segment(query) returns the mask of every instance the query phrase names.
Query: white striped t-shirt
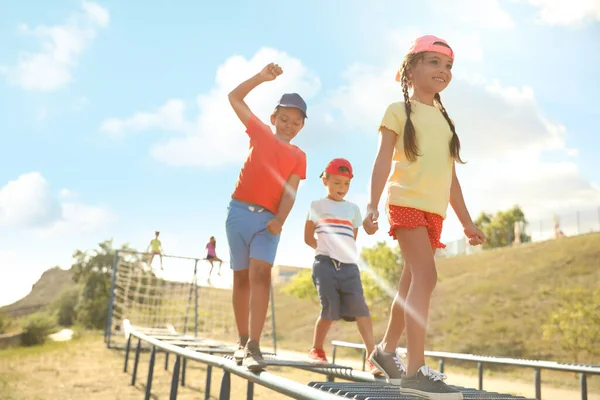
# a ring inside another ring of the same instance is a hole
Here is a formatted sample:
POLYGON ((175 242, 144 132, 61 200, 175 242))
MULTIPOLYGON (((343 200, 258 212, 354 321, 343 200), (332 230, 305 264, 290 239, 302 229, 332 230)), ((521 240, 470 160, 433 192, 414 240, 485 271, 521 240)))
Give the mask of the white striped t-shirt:
POLYGON ((312 202, 307 218, 315 224, 315 231, 317 234, 317 244, 316 255, 325 255, 344 263, 357 263, 358 257, 354 235, 354 229, 359 227, 362 223, 361 213, 359 207, 354 203, 347 201, 335 201, 328 198, 323 198, 312 202))

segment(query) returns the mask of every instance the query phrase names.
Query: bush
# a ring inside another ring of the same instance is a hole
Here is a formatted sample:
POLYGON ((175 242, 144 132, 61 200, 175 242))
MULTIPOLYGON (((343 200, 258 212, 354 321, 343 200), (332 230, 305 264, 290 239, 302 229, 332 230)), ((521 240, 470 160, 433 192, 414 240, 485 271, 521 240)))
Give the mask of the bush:
POLYGON ((60 296, 55 302, 54 307, 57 312, 57 321, 60 326, 69 327, 73 325, 76 321, 77 314, 76 309, 78 304, 80 293, 81 291, 79 287, 73 287, 63 292, 60 296))
POLYGON ((11 325, 11 320, 9 316, 3 313, 0 313, 0 334, 2 334, 6 333, 8 329, 11 325))
POLYGON ((56 327, 55 319, 52 315, 39 313, 33 315, 28 318, 23 327, 23 333, 21 339, 22 345, 27 346, 42 344, 45 342, 48 336, 56 327))

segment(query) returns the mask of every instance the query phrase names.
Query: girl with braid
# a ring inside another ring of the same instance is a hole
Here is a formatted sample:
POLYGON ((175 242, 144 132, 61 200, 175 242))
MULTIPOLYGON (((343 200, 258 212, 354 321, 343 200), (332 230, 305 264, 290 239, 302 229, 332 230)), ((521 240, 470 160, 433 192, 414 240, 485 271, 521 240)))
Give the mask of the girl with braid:
POLYGON ((455 171, 455 163, 464 164, 460 156, 460 143, 454 125, 442 103, 439 93, 451 82, 454 53, 446 41, 428 34, 415 40, 406 56, 396 77, 402 86, 404 101, 389 105, 380 124, 379 148, 373 168, 369 202, 363 227, 370 236, 378 230, 378 207, 383 190, 387 186, 386 212, 390 225, 389 235, 398 241, 404 260, 404 265, 385 334, 370 356, 371 362, 384 373, 389 383, 399 386, 401 392, 429 399, 459 400, 463 398, 461 392, 445 383, 446 376, 425 365, 424 355, 427 321, 431 295, 438 280, 434 256, 436 249, 446 247, 439 241, 448 204, 452 206, 463 227, 471 245, 481 245, 485 240, 485 234, 475 226, 468 212, 455 171), (400 337, 406 327, 407 365, 396 351, 400 337))

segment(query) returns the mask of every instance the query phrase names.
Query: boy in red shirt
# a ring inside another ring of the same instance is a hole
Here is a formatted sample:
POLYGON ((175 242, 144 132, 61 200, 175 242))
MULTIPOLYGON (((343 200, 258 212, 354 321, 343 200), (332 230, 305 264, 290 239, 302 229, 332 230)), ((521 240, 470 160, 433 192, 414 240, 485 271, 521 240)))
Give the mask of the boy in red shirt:
POLYGON ((271 124, 275 126, 275 133, 255 116, 244 101, 249 92, 262 83, 276 79, 284 71, 276 64, 270 63, 257 74, 242 83, 229 94, 229 100, 235 112, 243 124, 250 139, 248 156, 242 168, 228 208, 226 229, 230 250, 230 264, 234 272, 233 293, 233 307, 240 339, 238 349, 234 354, 236 361, 252 371, 261 371, 266 366, 259 347, 259 342, 268 309, 271 284, 271 270, 275 257, 282 227, 294 204, 297 189, 301 180, 306 178, 306 154, 290 142, 303 127, 306 116, 306 103, 297 93, 283 94, 270 118, 271 124))

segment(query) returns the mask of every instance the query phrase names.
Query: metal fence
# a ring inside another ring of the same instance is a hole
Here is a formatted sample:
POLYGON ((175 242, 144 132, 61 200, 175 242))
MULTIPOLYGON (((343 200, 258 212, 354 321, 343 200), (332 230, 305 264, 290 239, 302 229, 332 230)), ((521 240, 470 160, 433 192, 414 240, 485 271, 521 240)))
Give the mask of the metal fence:
MULTIPOLYGON (((508 247, 515 244, 515 238, 520 236, 524 241, 537 242, 553 239, 565 236, 574 236, 596 232, 600 232, 600 207, 581 210, 577 210, 572 212, 555 214, 544 219, 532 220, 528 220, 527 224, 519 226, 513 226, 509 229, 501 230, 493 230, 491 234, 486 238, 493 248, 508 247)), ((470 246, 465 238, 446 242, 446 248, 438 252, 438 255, 442 257, 448 257, 467 254, 471 254, 485 250, 480 246, 470 246)))
MULTIPOLYGON (((155 397, 156 393, 152 394, 152 384, 158 353, 165 353, 165 371, 169 366, 169 355, 175 356, 172 374, 169 399, 176 400, 179 386, 185 387, 187 383, 186 371, 188 362, 198 362, 206 365, 206 382, 204 388, 204 400, 214 398, 211 394, 213 369, 217 368, 223 371, 218 398, 224 400, 245 398, 249 400, 254 399, 254 385, 257 384, 294 399, 311 400, 363 399, 376 400, 415 400, 414 396, 402 392, 398 386, 387 384, 385 377, 374 377, 371 373, 355 370, 350 367, 335 364, 315 365, 306 361, 280 358, 273 354, 264 354, 267 365, 272 366, 297 368, 326 376, 326 382, 309 382, 305 384, 266 372, 253 373, 238 365, 232 358, 233 348, 222 343, 190 335, 178 334, 169 329, 132 327, 128 320, 123 321, 123 329, 127 338, 124 356, 124 372, 128 372, 130 361, 130 353, 134 351, 131 378, 131 386, 136 384, 142 351, 151 351, 144 393, 145 400, 155 397), (248 381, 245 394, 232 390, 231 381, 232 374, 248 381), (339 378, 341 382, 335 382, 335 378, 339 378)), ((500 400, 532 400, 521 397, 455 386, 464 396, 465 400, 495 399, 500 400)))
MULTIPOLYGON (((525 367, 534 369, 534 382, 536 399, 542 399, 541 392, 541 370, 545 369, 558 371, 579 373, 580 377, 580 386, 581 400, 587 400, 587 375, 600 375, 600 366, 584 365, 553 362, 549 361, 525 360, 502 357, 483 356, 457 353, 434 351, 425 351, 425 356, 435 358, 439 360, 439 369, 443 374, 446 360, 477 362, 478 371, 478 389, 483 391, 483 373, 485 364, 493 364, 507 366, 525 367)), ((334 340, 332 343, 333 348, 332 359, 332 363, 335 363, 336 353, 337 347, 354 348, 362 351, 363 367, 366 360, 366 348, 364 344, 360 343, 354 343, 334 340)), ((406 352, 405 348, 399 348, 400 351, 406 352)))
MULTIPOLYGON (((153 373, 156 361, 157 352, 164 352, 166 357, 165 370, 168 365, 168 357, 170 353, 176 357, 172 375, 171 386, 169 398, 173 400, 177 398, 179 385, 186 386, 186 369, 188 361, 195 361, 207 365, 207 373, 205 391, 205 400, 210 399, 212 371, 214 367, 224 370, 219 396, 219 400, 229 400, 231 396, 231 373, 248 381, 247 386, 246 399, 253 399, 255 383, 295 399, 308 400, 336 400, 345 398, 310 387, 295 381, 264 372, 260 374, 255 374, 236 364, 233 360, 220 356, 212 355, 227 353, 221 349, 207 349, 203 352, 178 346, 132 328, 126 320, 125 325, 126 336, 128 337, 125 350, 124 373, 128 370, 130 353, 132 346, 132 341, 136 340, 131 385, 135 385, 137 377, 140 355, 142 351, 142 342, 151 347, 150 359, 145 390, 145 399, 149 400, 152 396, 153 373)), ((239 393, 234 393, 236 399, 240 398, 239 393)))

